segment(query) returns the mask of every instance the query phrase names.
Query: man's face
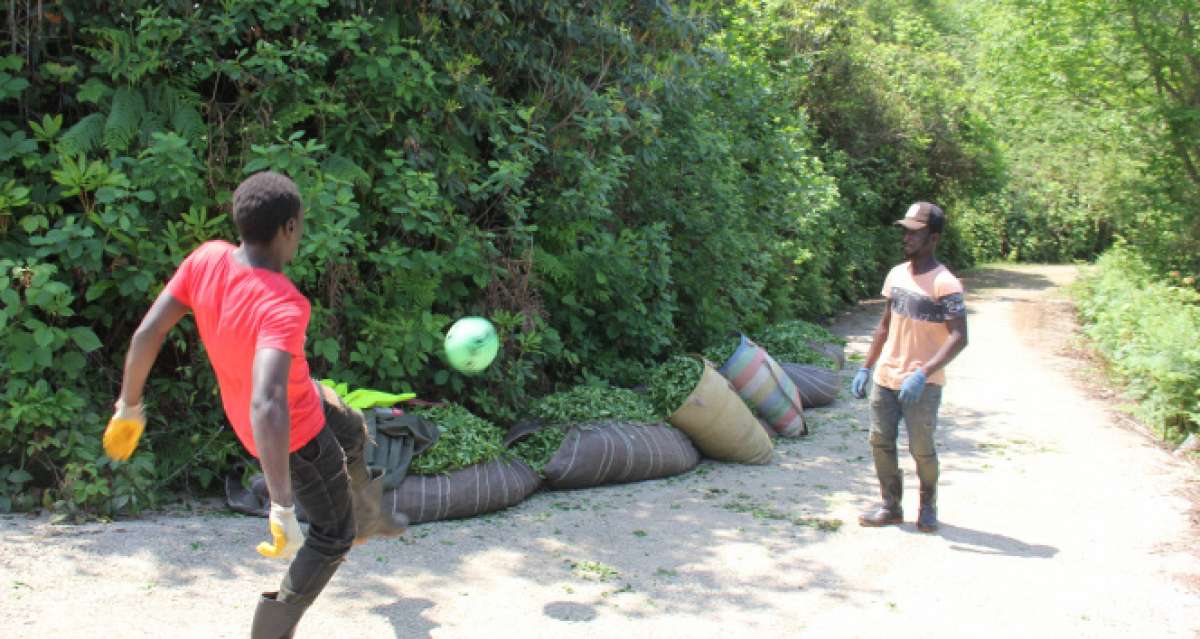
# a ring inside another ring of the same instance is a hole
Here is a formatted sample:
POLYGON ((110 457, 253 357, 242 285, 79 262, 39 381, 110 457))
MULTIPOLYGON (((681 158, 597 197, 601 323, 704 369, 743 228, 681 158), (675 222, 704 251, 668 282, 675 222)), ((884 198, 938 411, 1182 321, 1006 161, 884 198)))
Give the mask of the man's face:
POLYGON ((928 226, 919 230, 911 230, 905 229, 903 237, 903 252, 906 259, 911 259, 923 255, 928 249, 931 253, 934 235, 930 230, 928 226))

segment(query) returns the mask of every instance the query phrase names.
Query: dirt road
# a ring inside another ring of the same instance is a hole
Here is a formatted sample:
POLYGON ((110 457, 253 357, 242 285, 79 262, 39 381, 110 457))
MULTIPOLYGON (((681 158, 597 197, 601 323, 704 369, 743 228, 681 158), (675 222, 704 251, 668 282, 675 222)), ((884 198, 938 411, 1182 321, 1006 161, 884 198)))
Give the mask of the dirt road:
MULTIPOLYGON (((1112 416, 1113 403, 1088 391, 1086 364, 1070 356, 1071 315, 1057 287, 1075 274, 1071 266, 988 269, 968 280, 971 345, 951 367, 937 437, 942 460, 941 531, 931 536, 915 531, 916 500, 912 460, 905 458, 907 524, 889 529, 860 529, 855 516, 877 497, 867 442, 866 404, 848 398, 809 414, 814 434, 803 441, 780 442, 771 466, 753 467, 708 463, 680 478, 582 491, 539 493, 516 508, 481 519, 418 525, 402 541, 372 542, 356 549, 301 625, 297 637, 598 637, 628 639, 644 637, 1200 637, 1200 576, 1194 505, 1186 491, 1200 491, 1197 468, 1174 458, 1112 416)), ((155 516, 107 525, 57 526, 23 516, 0 517, 0 637, 246 637, 257 592, 275 588, 284 567, 254 553, 265 531, 264 521, 216 513, 185 516, 155 516)), ((852 353, 863 353, 880 306, 868 303, 838 322, 852 353)))

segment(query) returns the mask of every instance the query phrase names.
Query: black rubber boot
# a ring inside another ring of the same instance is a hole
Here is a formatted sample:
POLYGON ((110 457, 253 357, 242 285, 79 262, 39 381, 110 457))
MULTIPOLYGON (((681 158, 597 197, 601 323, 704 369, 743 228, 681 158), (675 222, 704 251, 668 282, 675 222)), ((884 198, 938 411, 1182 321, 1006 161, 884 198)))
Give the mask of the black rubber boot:
POLYGON ((936 503, 936 488, 930 489, 922 488, 920 494, 920 508, 917 521, 917 529, 923 532, 933 532, 937 530, 938 526, 936 503))
POLYGON ((863 514, 859 518, 860 525, 868 527, 876 527, 899 524, 903 522, 903 512, 899 506, 890 506, 887 504, 881 504, 873 510, 863 514))
POLYGON ((308 607, 277 601, 277 593, 271 592, 262 594, 256 609, 251 629, 251 639, 289 639, 293 637, 296 626, 308 607))
POLYGON ((394 537, 404 533, 409 523, 407 517, 400 513, 393 513, 383 507, 382 500, 384 470, 369 470, 365 461, 360 458, 347 466, 351 484, 352 504, 356 529, 355 544, 362 543, 372 537, 394 537))
POLYGON ((902 479, 898 477, 889 477, 881 481, 881 491, 882 503, 872 510, 859 516, 860 525, 868 527, 876 527, 899 524, 903 522, 903 513, 901 505, 902 489, 902 479))

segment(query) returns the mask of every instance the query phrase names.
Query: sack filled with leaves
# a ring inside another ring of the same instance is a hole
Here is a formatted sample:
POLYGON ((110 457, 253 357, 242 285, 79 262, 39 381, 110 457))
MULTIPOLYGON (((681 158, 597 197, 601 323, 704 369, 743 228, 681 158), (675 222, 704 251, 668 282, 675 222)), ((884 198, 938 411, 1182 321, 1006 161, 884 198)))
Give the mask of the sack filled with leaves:
POLYGON ((531 412, 536 425, 514 427, 526 431, 509 438, 519 440, 513 448, 514 453, 542 473, 548 486, 555 488, 579 488, 672 476, 688 471, 698 463, 699 455, 687 436, 658 419, 654 409, 645 397, 631 390, 613 387, 603 382, 576 386, 570 390, 545 397, 533 406, 531 412))
POLYGON ((490 422, 471 413, 460 405, 448 403, 429 407, 412 407, 409 412, 437 425, 440 432, 434 444, 412 459, 407 476, 394 490, 384 491, 384 504, 394 512, 403 513, 414 523, 474 516, 509 507, 525 499, 540 487, 541 479, 525 462, 505 456, 502 430, 490 422))
POLYGON ((647 397, 655 411, 656 416, 661 419, 667 419, 680 408, 699 382, 704 371, 702 361, 694 357, 675 355, 651 371, 647 384, 648 388, 647 397))
POLYGON ((664 423, 598 421, 575 424, 567 429, 563 443, 542 469, 548 487, 559 489, 583 488, 616 483, 624 483, 673 476, 689 471, 698 464, 700 456, 690 439, 679 430, 664 423))
POLYGON ((501 458, 466 466, 445 474, 427 475, 410 475, 394 490, 384 492, 384 507, 407 516, 411 523, 471 517, 503 509, 521 502, 540 487, 541 479, 529 466, 519 459, 501 458))
POLYGON ((659 411, 670 410, 668 422, 686 434, 703 455, 718 460, 754 464, 766 464, 772 459, 773 445, 766 431, 731 385, 709 362, 694 358, 675 356, 655 370, 655 378, 649 381, 651 401, 659 411), (673 410, 664 407, 676 406, 673 410))
POLYGON ((804 418, 801 397, 794 383, 777 361, 766 349, 742 335, 739 347, 719 370, 746 403, 761 416, 775 434, 786 437, 798 437, 808 433, 804 418))
POLYGON ((439 434, 435 443, 420 454, 414 457, 408 470, 408 474, 425 475, 443 474, 473 465, 498 459, 504 452, 503 440, 504 431, 487 420, 470 413, 466 408, 454 403, 410 408, 410 413, 427 419, 438 427, 439 434))

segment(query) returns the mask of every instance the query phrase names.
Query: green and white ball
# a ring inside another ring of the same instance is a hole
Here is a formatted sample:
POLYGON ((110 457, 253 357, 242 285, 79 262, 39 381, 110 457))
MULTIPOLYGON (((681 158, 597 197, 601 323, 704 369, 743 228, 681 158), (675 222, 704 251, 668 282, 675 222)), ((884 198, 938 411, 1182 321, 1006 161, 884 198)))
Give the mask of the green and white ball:
POLYGON ((463 373, 477 373, 487 368, 497 355, 499 348, 499 340, 495 328, 491 322, 481 317, 464 317, 453 324, 447 333, 444 342, 445 353, 450 366, 463 373))

